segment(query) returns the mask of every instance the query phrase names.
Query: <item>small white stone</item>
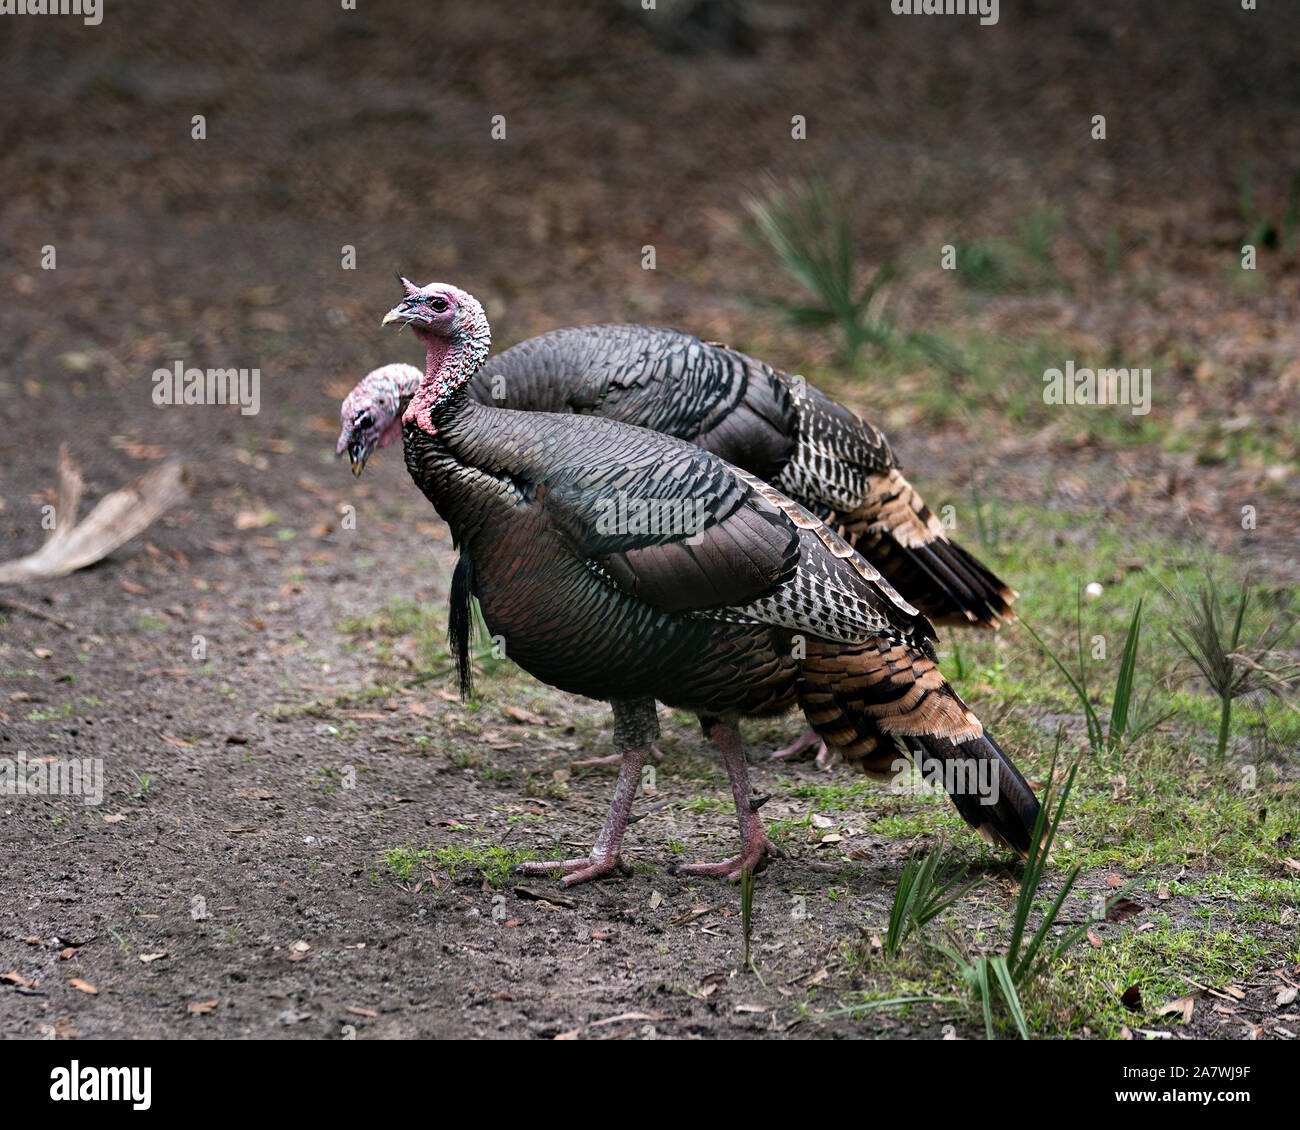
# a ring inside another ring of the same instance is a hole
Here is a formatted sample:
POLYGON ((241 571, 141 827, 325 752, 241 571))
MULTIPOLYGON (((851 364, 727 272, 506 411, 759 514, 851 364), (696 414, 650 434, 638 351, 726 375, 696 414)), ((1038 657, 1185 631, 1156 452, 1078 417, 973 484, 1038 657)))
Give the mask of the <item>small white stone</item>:
POLYGON ((1103 592, 1103 586, 1096 582, 1091 582, 1085 588, 1084 593, 1086 598, 1090 600, 1095 600, 1100 598, 1103 592))

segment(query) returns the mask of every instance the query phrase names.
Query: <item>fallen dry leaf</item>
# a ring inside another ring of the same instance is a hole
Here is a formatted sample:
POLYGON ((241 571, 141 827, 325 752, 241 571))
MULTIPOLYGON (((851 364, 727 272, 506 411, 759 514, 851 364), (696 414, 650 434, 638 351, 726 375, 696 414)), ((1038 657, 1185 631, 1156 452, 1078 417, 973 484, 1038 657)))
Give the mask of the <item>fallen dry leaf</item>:
POLYGON ((242 530, 263 528, 275 521, 276 517, 274 512, 265 510, 261 511, 241 510, 236 513, 233 522, 235 529, 242 530))
POLYGON ((1141 912, 1145 908, 1131 899, 1122 898, 1107 907, 1105 917, 1107 921, 1121 922, 1141 912))
POLYGON ((1204 992, 1198 991, 1170 1002, 1161 1007, 1158 1011, 1158 1015, 1162 1016, 1173 1015, 1181 1015, 1184 1024, 1191 1024, 1195 1000, 1204 996, 1204 992))
POLYGON ((82 992, 92 995, 98 995, 99 990, 94 986, 80 978, 72 978, 69 982, 70 986, 82 992))
POLYGON ((524 708, 508 704, 504 709, 506 714, 518 721, 533 725, 546 725, 547 721, 544 717, 524 708))
POLYGON ((30 987, 38 983, 34 980, 29 980, 24 978, 15 970, 6 973, 0 974, 0 981, 9 981, 21 987, 30 987))
POLYGON ((191 1014, 197 1015, 211 1013, 217 1006, 218 1000, 208 1000, 210 1001, 194 1002, 190 1003, 187 1007, 187 1011, 191 1014))

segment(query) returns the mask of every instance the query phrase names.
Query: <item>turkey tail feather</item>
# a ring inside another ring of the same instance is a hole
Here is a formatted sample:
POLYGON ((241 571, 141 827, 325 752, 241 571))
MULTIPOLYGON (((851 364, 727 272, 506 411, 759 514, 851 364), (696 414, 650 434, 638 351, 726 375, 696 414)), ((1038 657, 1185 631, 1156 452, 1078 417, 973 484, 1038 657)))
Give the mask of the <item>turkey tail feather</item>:
POLYGON ((471 602, 473 597, 474 571, 473 560, 463 551, 458 560, 453 574, 449 602, 449 619, 448 640, 456 660, 460 695, 463 700, 471 697, 473 689, 473 674, 470 653, 470 638, 472 622, 472 611, 471 602))
POLYGON ((1019 595, 966 550, 948 539, 942 524, 900 472, 895 467, 886 474, 870 475, 864 500, 841 520, 856 548, 880 570, 899 592, 937 624, 973 625, 996 628, 1002 621, 1016 619, 1010 604, 1019 595))
POLYGON ((927 781, 945 789, 963 818, 986 839, 1026 855, 1040 805, 1022 775, 940 673, 931 655, 915 645, 876 638, 854 646, 809 639, 801 669, 798 696, 810 725, 859 772, 887 780, 897 776, 900 740, 927 781))
POLYGON ((943 786, 964 820, 991 844, 1011 848, 1024 858, 1028 853, 1039 809, 1039 803, 1028 783, 991 735, 985 734, 956 743, 946 738, 923 734, 915 740, 924 752, 912 754, 925 779, 943 786))
POLYGON ((1011 603, 1019 595, 962 547, 944 538, 913 546, 903 545, 887 532, 857 539, 854 546, 867 557, 902 595, 937 625, 997 628, 1002 622, 1017 619, 1011 603))

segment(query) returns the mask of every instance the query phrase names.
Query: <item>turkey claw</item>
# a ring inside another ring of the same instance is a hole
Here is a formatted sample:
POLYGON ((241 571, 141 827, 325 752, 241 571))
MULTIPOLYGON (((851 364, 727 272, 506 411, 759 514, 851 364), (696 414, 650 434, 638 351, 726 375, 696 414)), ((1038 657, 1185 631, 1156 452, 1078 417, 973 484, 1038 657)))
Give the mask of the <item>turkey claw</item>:
POLYGON ((515 865, 513 869, 515 873, 529 875, 550 875, 557 871, 564 873, 559 885, 565 888, 615 872, 630 876, 631 870, 618 855, 606 858, 594 856, 565 860, 523 862, 515 865))
POLYGON ((719 876, 732 883, 740 881, 743 871, 750 870, 754 875, 763 872, 771 860, 785 858, 785 854, 764 836, 753 844, 747 845, 743 853, 718 863, 675 864, 668 869, 670 874, 680 876, 719 876))

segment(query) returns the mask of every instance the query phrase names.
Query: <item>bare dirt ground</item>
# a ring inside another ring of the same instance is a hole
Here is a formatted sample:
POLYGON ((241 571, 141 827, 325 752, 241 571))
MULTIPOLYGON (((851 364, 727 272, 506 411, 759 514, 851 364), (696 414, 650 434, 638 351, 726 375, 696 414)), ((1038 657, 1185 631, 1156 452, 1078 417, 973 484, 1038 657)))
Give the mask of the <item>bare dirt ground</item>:
MULTIPOLYGON (((675 842, 696 859, 731 851, 732 818, 723 804, 693 814, 661 803, 727 796, 692 722, 665 714, 665 762, 626 844, 632 876, 559 894, 549 881, 486 883, 475 866, 421 858, 401 876, 384 853, 468 844, 547 856, 588 844, 608 802, 609 772, 572 773, 575 755, 608 752, 605 707, 551 693, 518 674, 482 679, 482 704, 456 702, 448 675, 410 688, 391 678, 394 647, 412 677, 422 669, 412 634, 364 627, 395 601, 443 606, 454 557, 446 530, 388 451, 356 483, 332 456, 339 395, 371 367, 419 353, 377 326, 396 291, 391 272, 452 281, 484 297, 501 345, 557 325, 622 319, 676 325, 762 353, 791 369, 830 361, 826 339, 789 330, 756 300, 780 280, 738 233, 741 192, 766 170, 837 169, 856 186, 868 250, 944 242, 942 217, 989 231, 1037 195, 1065 201, 1072 218, 1062 240, 1108 216, 1154 241, 1140 254, 1160 276, 1142 298, 1082 268, 1071 298, 990 297, 978 323, 1011 336, 1046 322, 1073 339, 1148 352, 1191 340, 1210 368, 1169 369, 1167 394, 1196 419, 1293 417, 1300 396, 1294 255, 1258 294, 1223 293, 1213 267, 1234 237, 1235 167, 1253 152, 1260 189, 1284 190, 1288 169, 1263 158, 1300 152, 1294 38, 1263 12, 1226 31, 1210 3, 1167 17, 1152 5, 1098 4, 1075 16, 1004 2, 1001 26, 983 33, 942 20, 909 24, 840 4, 762 4, 744 27, 680 50, 611 5, 364 5, 361 15, 303 2, 254 18, 215 4, 119 4, 97 29, 13 21, 1 28, 4 214, 0 218, 0 559, 36 549, 61 441, 85 470, 91 501, 174 452, 187 461, 191 499, 97 567, 10 594, 75 624, 71 632, 14 610, 0 617, 0 756, 103 758, 107 791, 98 809, 64 797, 0 799, 0 1034, 7 1037, 924 1036, 979 1030, 960 1010, 831 1018, 820 1007, 854 988, 862 919, 885 920, 900 865, 916 844, 873 832, 893 801, 862 811, 843 849, 813 837, 757 883, 754 976, 743 973, 739 892, 667 875, 675 842), (261 411, 152 405, 150 373, 173 362, 261 368, 261 411), (1095 111, 1111 114, 1109 161, 1093 160, 1086 122, 1095 111), (793 113, 810 115, 806 149, 789 141, 793 113), (658 271, 639 269, 643 244, 658 245, 658 271), (207 115, 207 140, 191 140, 191 115, 207 115), (57 271, 38 269, 44 245, 57 247, 57 271), (342 245, 357 248, 357 270, 339 270, 342 245), (507 115, 507 141, 488 136, 496 113, 507 115), (379 657, 390 678, 374 696, 379 657)), ((918 484, 958 482, 978 463, 1002 495, 1066 508, 1108 498, 1116 519, 1233 547, 1241 498, 1264 498, 1272 520, 1243 547, 1267 577, 1294 578, 1300 505, 1291 463, 1279 457, 1213 459, 1157 446, 1103 450, 988 420, 932 427, 888 398, 838 390, 887 425, 918 484)), ((900 302, 933 324, 962 316, 924 277, 900 302)), ((1006 907, 1015 874, 971 839, 971 855, 1006 907)), ((1194 1035, 1240 1035, 1241 1023, 1201 1009, 1194 1035)), ((794 722, 749 730, 758 753, 787 741, 794 722)), ((800 819, 808 803, 778 798, 764 816, 800 819)), ((1268 1011, 1273 991, 1262 977, 1244 1004, 1268 1011)), ((759 764, 755 785, 765 792, 778 771, 759 764)), ((825 780, 808 765, 779 773, 825 780)))

